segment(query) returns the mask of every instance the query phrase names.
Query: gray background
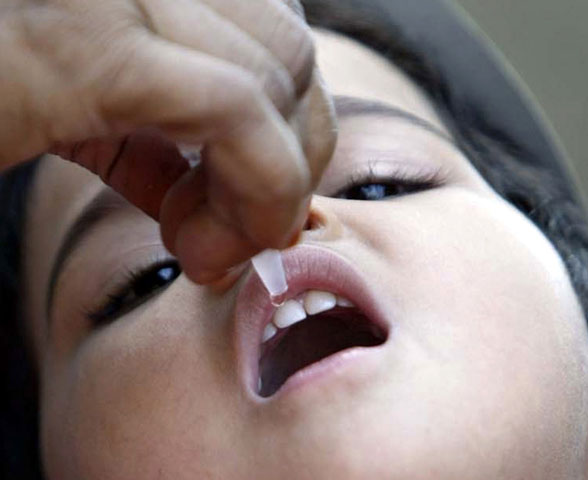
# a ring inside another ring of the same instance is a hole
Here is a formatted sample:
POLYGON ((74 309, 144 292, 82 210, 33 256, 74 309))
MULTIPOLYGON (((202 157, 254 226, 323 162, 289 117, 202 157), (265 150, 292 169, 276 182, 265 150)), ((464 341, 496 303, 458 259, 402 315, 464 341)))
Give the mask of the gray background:
POLYGON ((537 99, 560 139, 578 177, 585 199, 588 199, 588 0, 456 0, 474 19, 508 59, 530 89, 533 96, 537 99))

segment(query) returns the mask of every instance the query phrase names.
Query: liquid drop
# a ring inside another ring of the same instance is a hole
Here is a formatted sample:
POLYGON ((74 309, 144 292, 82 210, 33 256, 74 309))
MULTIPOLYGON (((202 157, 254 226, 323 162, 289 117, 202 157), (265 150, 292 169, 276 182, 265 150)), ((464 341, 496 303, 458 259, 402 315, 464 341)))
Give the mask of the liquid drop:
POLYGON ((285 302, 287 293, 287 288, 284 292, 277 295, 274 295, 270 294, 270 300, 273 306, 277 308, 281 307, 285 302))
POLYGON ((280 252, 276 250, 266 250, 252 258, 252 262, 253 266, 263 283, 270 297, 271 303, 276 307, 283 305, 288 290, 288 286, 280 252))

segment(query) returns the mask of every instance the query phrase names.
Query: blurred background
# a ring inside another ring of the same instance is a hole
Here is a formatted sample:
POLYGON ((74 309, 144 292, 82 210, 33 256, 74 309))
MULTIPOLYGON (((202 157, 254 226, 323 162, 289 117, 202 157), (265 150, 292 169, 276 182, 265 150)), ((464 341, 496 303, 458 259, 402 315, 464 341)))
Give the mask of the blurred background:
POLYGON ((559 137, 577 175, 585 200, 588 199, 588 0, 454 0, 472 16, 482 29, 501 50, 530 89, 532 94, 546 113, 549 121, 559 137))

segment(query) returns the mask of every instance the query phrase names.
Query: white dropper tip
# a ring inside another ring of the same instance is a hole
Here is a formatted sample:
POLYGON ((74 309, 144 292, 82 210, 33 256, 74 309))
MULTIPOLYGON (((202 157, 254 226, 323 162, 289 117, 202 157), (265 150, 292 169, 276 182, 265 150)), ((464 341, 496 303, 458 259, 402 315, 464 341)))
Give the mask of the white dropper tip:
POLYGON ((268 249, 260 253, 252 258, 252 263, 255 269, 269 293, 271 297, 276 297, 286 292, 288 288, 282 261, 281 253, 277 250, 268 249))

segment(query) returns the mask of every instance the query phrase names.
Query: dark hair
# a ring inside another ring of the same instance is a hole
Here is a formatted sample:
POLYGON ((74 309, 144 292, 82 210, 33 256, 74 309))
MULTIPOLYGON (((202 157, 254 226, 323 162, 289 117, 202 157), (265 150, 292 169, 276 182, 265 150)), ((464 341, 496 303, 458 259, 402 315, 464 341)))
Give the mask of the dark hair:
MULTIPOLYGON (((411 47, 402 43, 398 31, 391 25, 377 28, 362 15, 366 4, 365 0, 332 1, 322 0, 304 2, 310 23, 340 32, 369 46, 388 58, 408 74, 428 95, 472 163, 496 191, 530 218, 552 242, 564 260, 584 311, 588 311, 588 229, 581 206, 569 194, 571 186, 558 172, 536 162, 534 158, 496 125, 491 125, 475 106, 463 99, 456 99, 450 85, 444 81, 434 68, 411 47)), ((37 161, 16 168, 0 177, 0 300, 3 310, 0 326, 0 381, 8 390, 0 398, 0 478, 41 479, 37 432, 36 378, 27 357, 19 308, 21 249, 28 191, 33 180, 37 161)))
POLYGON ((37 380, 26 344, 26 337, 20 300, 22 296, 21 278, 22 250, 25 225, 27 200, 37 168, 38 160, 33 160, 0 175, 0 303, 2 310, 0 325, 0 381, 4 391, 0 398, 0 478, 11 479, 42 479, 38 451, 38 425, 37 380))

